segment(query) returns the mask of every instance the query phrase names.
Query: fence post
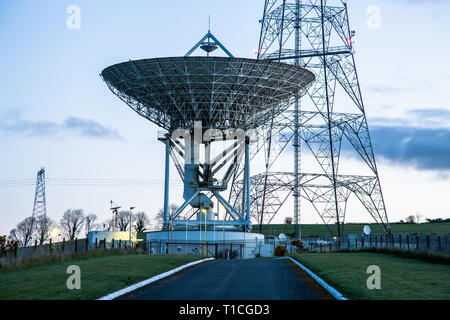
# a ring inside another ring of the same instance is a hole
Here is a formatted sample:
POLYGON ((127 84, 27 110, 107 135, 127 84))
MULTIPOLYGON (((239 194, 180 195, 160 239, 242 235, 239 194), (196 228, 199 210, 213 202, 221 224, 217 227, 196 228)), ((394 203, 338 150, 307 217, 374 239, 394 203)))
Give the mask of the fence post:
POLYGON ((407 248, 409 251, 410 247, 409 235, 410 234, 406 235, 407 247, 407 248))
POLYGON ((104 250, 106 250, 106 238, 104 238, 103 247, 104 250))
POLYGON ((439 234, 438 239, 438 250, 441 251, 441 238, 439 234))
POLYGON ((88 252, 89 248, 89 240, 88 236, 85 240, 85 251, 88 252))
POLYGON ((50 237, 49 242, 49 252, 51 256, 52 253, 52 240, 50 237))
POLYGON ((14 253, 13 251, 14 257, 17 257, 17 252, 18 244, 16 241, 14 244, 14 253))
POLYGON ((77 249, 78 245, 78 241, 77 240, 79 239, 75 238, 75 252, 77 252, 78 248, 77 249))
POLYGON ((330 250, 330 254, 332 250, 332 245, 330 240, 329 246, 330 248, 329 247, 330 250))
POLYGON ((364 248, 364 244, 365 240, 363 236, 362 241, 362 248, 364 248))
POLYGON ((357 250, 358 247, 358 240, 356 237, 355 242, 355 246, 357 250))
POLYGON ((114 239, 112 239, 112 249, 114 249, 114 239))
POLYGON ((99 248, 98 247, 98 238, 95 238, 95 249, 99 248))
POLYGON ((62 247, 62 251, 64 254, 65 246, 65 238, 63 238, 62 247))
POLYGON ((322 254, 322 242, 320 245, 320 251, 322 254))
POLYGON ((37 247, 37 240, 35 240, 34 247, 35 250, 37 247))
POLYGON ((118 247, 121 248, 121 239, 119 239, 119 243, 118 247))
POLYGON ((348 242, 347 240, 348 244, 348 248, 350 251, 350 244, 351 246, 350 242, 350 238, 348 236, 348 242))

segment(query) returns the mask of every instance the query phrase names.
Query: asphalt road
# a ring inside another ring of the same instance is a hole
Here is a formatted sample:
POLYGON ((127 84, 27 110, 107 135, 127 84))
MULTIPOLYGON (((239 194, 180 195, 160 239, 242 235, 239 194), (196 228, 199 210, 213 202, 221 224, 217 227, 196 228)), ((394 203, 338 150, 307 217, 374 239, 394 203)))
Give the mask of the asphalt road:
POLYGON ((203 263, 179 272, 172 276, 161 280, 120 297, 118 299, 137 300, 312 300, 323 299, 324 295, 315 287, 310 280, 305 280, 305 276, 299 272, 299 268, 287 260, 275 259, 255 259, 251 260, 220 260, 203 263))

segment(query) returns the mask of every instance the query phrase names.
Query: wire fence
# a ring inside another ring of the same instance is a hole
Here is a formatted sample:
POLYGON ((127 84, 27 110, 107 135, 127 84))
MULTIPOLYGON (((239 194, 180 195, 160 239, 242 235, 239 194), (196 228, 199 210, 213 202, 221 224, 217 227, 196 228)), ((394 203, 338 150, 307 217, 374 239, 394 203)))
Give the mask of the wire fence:
POLYGON ((431 252, 449 254, 450 252, 450 233, 422 234, 409 233, 407 234, 376 234, 368 236, 356 235, 346 235, 339 238, 327 237, 303 237, 302 241, 306 249, 317 252, 333 252, 341 250, 348 250, 366 248, 389 248, 405 250, 419 250, 431 252))
POLYGON ((102 250, 119 249, 128 250, 138 248, 134 243, 130 245, 130 241, 114 240, 108 242, 104 239, 95 239, 95 242, 89 243, 88 238, 81 239, 69 240, 62 239, 63 241, 54 243, 50 242, 46 244, 38 245, 36 241, 33 246, 21 247, 16 247, 0 252, 0 262, 7 263, 11 263, 34 259, 38 259, 43 257, 62 256, 88 252, 94 250, 102 250))
POLYGON ((289 240, 267 239, 262 240, 258 239, 249 239, 245 240, 208 241, 182 240, 149 240, 142 243, 141 245, 145 246, 145 251, 150 254, 175 254, 198 255, 213 257, 217 259, 245 259, 259 257, 270 257, 274 255, 275 248, 278 246, 285 246, 288 252, 296 252, 296 247, 290 244, 289 240))
POLYGON ((93 250, 109 250, 113 249, 130 250, 138 249, 149 254, 177 254, 206 256, 218 259, 245 259, 259 257, 271 257, 275 255, 275 249, 279 246, 285 246, 287 253, 295 253, 300 250, 314 252, 335 252, 343 250, 355 250, 367 248, 392 248, 404 250, 419 250, 436 253, 450 254, 450 233, 437 233, 435 234, 376 234, 368 236, 356 235, 346 235, 339 238, 329 237, 302 237, 303 250, 292 244, 290 239, 283 240, 275 239, 253 239, 249 240, 217 241, 167 240, 149 240, 132 243, 128 241, 117 240, 95 239, 94 243, 89 243, 88 239, 78 239, 53 243, 23 247, 17 247, 0 252, 0 262, 4 263, 19 262, 24 260, 44 257, 61 256, 87 252, 93 250))

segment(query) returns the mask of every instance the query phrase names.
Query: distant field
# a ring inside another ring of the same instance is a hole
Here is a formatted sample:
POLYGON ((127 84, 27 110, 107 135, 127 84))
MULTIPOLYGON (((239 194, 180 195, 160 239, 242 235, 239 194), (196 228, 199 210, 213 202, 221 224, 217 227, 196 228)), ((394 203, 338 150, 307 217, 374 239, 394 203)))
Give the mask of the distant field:
POLYGON ((450 300, 450 266, 446 265, 429 263, 414 259, 399 258, 391 255, 375 253, 354 253, 315 253, 295 254, 291 256, 303 264, 332 286, 338 290, 346 297, 350 299, 365 300, 425 300, 429 299, 438 300, 450 300), (371 265, 376 265, 380 267, 381 273, 381 290, 368 290, 366 283, 368 276, 366 268, 371 265))
MULTIPOLYGON (((450 221, 445 223, 433 223, 411 224, 390 224, 393 233, 409 232, 412 233, 416 232, 420 233, 441 232, 450 232, 450 221)), ((301 234, 305 236, 318 235, 329 235, 329 232, 325 225, 321 224, 300 224, 301 234)), ((267 226, 263 226, 263 233, 268 234, 277 235, 281 233, 294 233, 294 225, 282 224, 272 224, 267 226)), ((346 234, 361 233, 365 224, 347 224, 344 228, 344 233, 346 234)), ((375 224, 369 224, 373 233, 382 233, 382 228, 375 224)), ((259 232, 259 225, 253 225, 252 230, 255 232, 259 232)), ((330 228, 335 228, 335 226, 330 226, 330 228)))
POLYGON ((82 299, 95 299, 122 288, 185 264, 203 258, 199 256, 171 255, 137 255, 121 255, 107 256, 62 262, 58 262, 17 270, 8 270, 0 271, 0 299, 18 300, 51 299, 63 299, 67 300, 82 299), (68 265, 78 265, 81 270, 81 290, 67 290, 66 281, 69 276, 66 272, 68 265))

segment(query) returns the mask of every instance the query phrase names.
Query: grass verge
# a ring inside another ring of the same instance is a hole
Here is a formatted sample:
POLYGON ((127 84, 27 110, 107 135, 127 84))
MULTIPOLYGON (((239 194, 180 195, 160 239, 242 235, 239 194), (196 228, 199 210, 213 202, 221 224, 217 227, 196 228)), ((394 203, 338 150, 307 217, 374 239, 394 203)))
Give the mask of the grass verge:
POLYGON ((75 260, 55 262, 28 268, 0 271, 0 299, 19 300, 52 300, 56 299, 63 300, 95 299, 117 290, 193 261, 204 258, 199 256, 175 255, 130 255, 115 254, 75 260), (66 281, 70 275, 66 272, 68 265, 78 265, 81 270, 81 290, 67 290, 66 281))
POLYGON ((14 270, 33 267, 46 264, 58 262, 88 259, 98 257, 120 255, 129 255, 142 254, 142 250, 126 250, 122 249, 104 250, 97 249, 86 252, 81 252, 69 254, 63 254, 57 253, 53 255, 47 255, 30 258, 24 258, 10 259, 0 258, 0 270, 14 270))
POLYGON ((362 248, 358 249, 354 249, 350 250, 346 249, 339 251, 342 252, 371 252, 375 253, 390 254, 402 258, 409 258, 416 259, 432 263, 450 265, 450 256, 445 254, 428 251, 418 250, 409 250, 393 248, 362 248))
POLYGON ((414 259, 405 259, 387 254, 367 252, 353 252, 351 253, 307 253, 290 255, 295 259, 303 264, 332 286, 338 290, 346 297, 350 299, 365 300, 430 300, 450 299, 450 265, 434 264, 414 259), (367 268, 371 265, 378 265, 381 270, 381 289, 368 290, 366 283, 367 279, 372 274, 367 274, 367 268))

